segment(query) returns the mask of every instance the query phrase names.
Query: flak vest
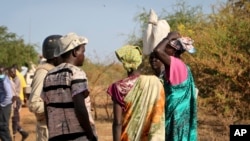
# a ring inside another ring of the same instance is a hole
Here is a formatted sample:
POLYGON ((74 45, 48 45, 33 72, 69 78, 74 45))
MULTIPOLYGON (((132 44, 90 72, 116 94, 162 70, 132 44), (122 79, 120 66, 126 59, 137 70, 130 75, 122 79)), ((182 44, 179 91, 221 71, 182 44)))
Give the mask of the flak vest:
POLYGON ((84 131, 80 125, 79 121, 78 120, 74 111, 74 106, 71 93, 71 84, 70 75, 72 75, 72 73, 70 69, 64 69, 50 74, 46 76, 43 90, 44 92, 45 98, 49 98, 49 104, 45 104, 46 110, 47 108, 48 118, 48 125, 50 138, 51 138, 62 135, 78 133, 83 133, 84 131))

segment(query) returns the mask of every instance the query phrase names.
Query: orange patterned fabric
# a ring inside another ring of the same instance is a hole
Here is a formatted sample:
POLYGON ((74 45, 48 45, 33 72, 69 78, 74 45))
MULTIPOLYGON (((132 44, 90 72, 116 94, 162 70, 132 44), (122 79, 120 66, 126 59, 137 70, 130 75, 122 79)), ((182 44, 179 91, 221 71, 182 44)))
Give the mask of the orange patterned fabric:
POLYGON ((162 84, 158 78, 154 76, 147 76, 141 75, 131 90, 126 96, 124 100, 126 104, 123 121, 122 130, 121 141, 165 141, 165 112, 164 108, 165 102, 165 97, 164 90, 162 84))

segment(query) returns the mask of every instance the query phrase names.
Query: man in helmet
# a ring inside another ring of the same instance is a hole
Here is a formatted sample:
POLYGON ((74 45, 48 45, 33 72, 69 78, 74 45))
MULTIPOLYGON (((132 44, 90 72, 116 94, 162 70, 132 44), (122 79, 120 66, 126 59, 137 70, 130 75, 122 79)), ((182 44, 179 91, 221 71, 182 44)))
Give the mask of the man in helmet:
POLYGON ((38 66, 36 69, 33 80, 31 86, 31 94, 29 98, 29 110, 34 113, 37 119, 37 137, 36 141, 48 141, 48 131, 46 123, 46 119, 44 113, 44 103, 40 96, 42 92, 43 84, 44 79, 48 72, 50 70, 61 63, 60 58, 61 57, 55 57, 54 54, 54 50, 59 47, 58 42, 59 38, 63 36, 60 35, 50 35, 44 40, 42 48, 42 54, 46 61, 38 66))
POLYGON ((49 129, 49 141, 97 141, 97 137, 96 133, 94 129, 94 121, 91 120, 90 106, 91 104, 88 86, 88 80, 85 72, 80 68, 83 64, 85 56, 85 47, 88 42, 87 38, 80 36, 75 33, 69 33, 59 39, 60 48, 56 52, 57 56, 61 56, 63 63, 50 70, 44 80, 43 91, 41 96, 45 103, 45 112, 49 129))

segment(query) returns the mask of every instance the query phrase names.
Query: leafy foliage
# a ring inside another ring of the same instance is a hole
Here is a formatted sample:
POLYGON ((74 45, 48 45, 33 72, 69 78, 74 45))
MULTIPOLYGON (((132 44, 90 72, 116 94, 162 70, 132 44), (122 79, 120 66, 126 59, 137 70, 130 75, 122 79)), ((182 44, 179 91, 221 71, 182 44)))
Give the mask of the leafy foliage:
MULTIPOLYGON (((250 117, 249 107, 250 97, 250 64, 249 60, 250 48, 250 42, 249 38, 250 32, 250 13, 249 15, 250 7, 250 2, 245 0, 238 0, 238 5, 230 1, 217 7, 217 11, 208 15, 202 14, 199 7, 192 8, 188 6, 183 2, 178 3, 173 13, 163 17, 169 22, 172 31, 179 31, 184 36, 189 36, 195 40, 195 46, 197 50, 197 53, 193 55, 186 53, 183 54, 182 59, 191 67, 199 92, 199 97, 206 99, 206 103, 212 106, 216 110, 226 116, 234 116, 245 119, 250 117)), ((138 19, 141 24, 142 32, 146 28, 148 13, 144 11, 138 15, 138 19)), ((147 59, 144 60, 143 70, 150 70, 147 59)), ((134 44, 138 44, 142 46, 141 40, 133 41, 134 44)))
POLYGON ((28 63, 33 62, 37 62, 38 58, 38 54, 35 50, 35 45, 25 44, 23 39, 19 38, 18 37, 15 33, 11 33, 7 31, 7 27, 1 26, 0 27, 0 64, 7 66, 10 66, 14 64, 17 64, 18 66, 30 64, 28 63))

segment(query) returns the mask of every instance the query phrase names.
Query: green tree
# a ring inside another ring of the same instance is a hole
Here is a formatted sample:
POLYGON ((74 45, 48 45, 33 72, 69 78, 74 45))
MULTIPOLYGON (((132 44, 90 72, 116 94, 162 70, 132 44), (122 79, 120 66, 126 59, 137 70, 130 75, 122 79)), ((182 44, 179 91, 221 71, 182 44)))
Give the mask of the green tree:
POLYGON ((0 26, 0 63, 6 66, 10 66, 11 65, 16 64, 19 66, 28 64, 29 66, 30 62, 36 63, 38 59, 38 54, 35 49, 36 46, 34 45, 29 44, 25 44, 23 39, 18 37, 15 33, 8 32, 8 31, 7 27, 3 26, 0 26))

